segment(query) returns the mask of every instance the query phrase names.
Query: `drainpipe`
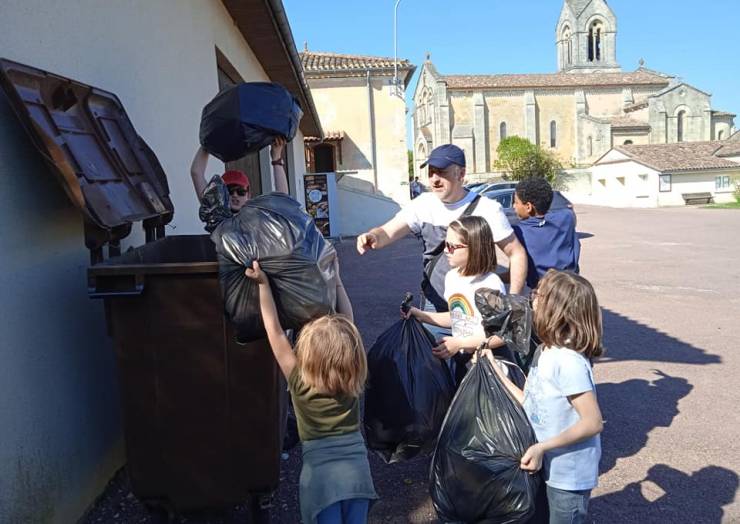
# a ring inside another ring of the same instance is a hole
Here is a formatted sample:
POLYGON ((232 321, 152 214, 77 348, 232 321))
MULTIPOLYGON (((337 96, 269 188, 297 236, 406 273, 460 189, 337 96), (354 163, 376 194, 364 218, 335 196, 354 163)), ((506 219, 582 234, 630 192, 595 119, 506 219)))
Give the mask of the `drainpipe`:
POLYGON ((369 120, 371 139, 371 150, 373 174, 374 187, 376 194, 378 191, 378 178, 377 165, 376 142, 375 124, 374 107, 373 94, 371 82, 370 70, 368 69, 366 72, 368 95, 368 106, 369 120))

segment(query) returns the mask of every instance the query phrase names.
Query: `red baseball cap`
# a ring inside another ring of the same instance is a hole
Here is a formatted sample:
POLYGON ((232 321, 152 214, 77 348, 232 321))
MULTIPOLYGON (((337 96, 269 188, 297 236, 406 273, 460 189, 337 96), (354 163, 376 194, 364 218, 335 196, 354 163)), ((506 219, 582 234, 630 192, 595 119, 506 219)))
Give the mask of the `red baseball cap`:
POLYGON ((250 183, 248 178, 243 171, 236 170, 227 170, 222 176, 223 182, 227 185, 237 185, 242 187, 249 191, 250 188, 250 183))

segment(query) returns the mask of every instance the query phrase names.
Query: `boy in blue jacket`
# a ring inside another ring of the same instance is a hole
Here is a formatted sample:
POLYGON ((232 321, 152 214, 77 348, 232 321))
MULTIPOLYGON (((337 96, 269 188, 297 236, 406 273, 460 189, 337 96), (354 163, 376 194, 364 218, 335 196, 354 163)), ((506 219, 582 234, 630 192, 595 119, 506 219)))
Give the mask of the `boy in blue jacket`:
POLYGON ((541 177, 529 177, 519 182, 515 190, 513 207, 520 220, 513 228, 518 239, 525 248, 528 259, 528 270, 526 284, 531 289, 535 289, 540 279, 549 269, 579 271, 580 243, 576 235, 575 216, 572 210, 567 208, 550 211, 554 191, 547 180, 541 177))

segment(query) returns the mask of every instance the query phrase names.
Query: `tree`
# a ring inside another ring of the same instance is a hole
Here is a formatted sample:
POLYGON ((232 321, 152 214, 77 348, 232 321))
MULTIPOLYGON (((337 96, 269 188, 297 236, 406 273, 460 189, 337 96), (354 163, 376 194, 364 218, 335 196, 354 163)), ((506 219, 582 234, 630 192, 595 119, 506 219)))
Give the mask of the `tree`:
POLYGON ((524 138, 516 136, 510 136, 501 141, 497 149, 498 158, 495 162, 495 168, 503 172, 503 179, 516 181, 533 176, 543 177, 555 187, 561 184, 563 167, 553 154, 540 148, 524 138))
POLYGON ((408 166, 408 173, 409 181, 413 180, 414 178, 414 173, 413 154, 412 150, 407 150, 408 166))

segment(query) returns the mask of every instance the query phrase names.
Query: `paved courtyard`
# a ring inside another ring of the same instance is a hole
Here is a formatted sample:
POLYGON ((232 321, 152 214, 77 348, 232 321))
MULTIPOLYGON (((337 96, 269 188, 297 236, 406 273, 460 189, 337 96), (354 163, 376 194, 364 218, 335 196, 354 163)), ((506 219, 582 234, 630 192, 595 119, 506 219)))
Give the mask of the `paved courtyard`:
MULTIPOLYGON (((593 282, 603 309, 607 356, 595 366, 599 398, 606 421, 599 488, 595 491, 590 511, 596 523, 694 522, 699 523, 740 522, 740 503, 735 501, 740 467, 740 424, 738 414, 740 359, 736 346, 740 333, 740 211, 688 208, 641 210, 623 210, 578 206, 578 224, 582 239, 582 273, 593 282)), ((358 324, 368 347, 397 317, 398 306, 406 290, 416 291, 420 277, 420 245, 410 236, 390 248, 359 257, 354 250, 354 238, 338 243, 344 280, 354 304, 358 324)), ((427 491, 428 458, 389 466, 372 457, 373 473, 381 499, 372 511, 370 522, 436 522, 427 491)), ((104 498, 85 522, 110 522, 115 512, 117 522, 150 522, 146 514, 127 489, 124 478, 113 482, 104 498)), ((283 463, 282 484, 273 509, 273 522, 297 523, 297 481, 300 451, 296 447, 283 463)), ((190 518, 181 522, 217 522, 221 520, 190 518)))

